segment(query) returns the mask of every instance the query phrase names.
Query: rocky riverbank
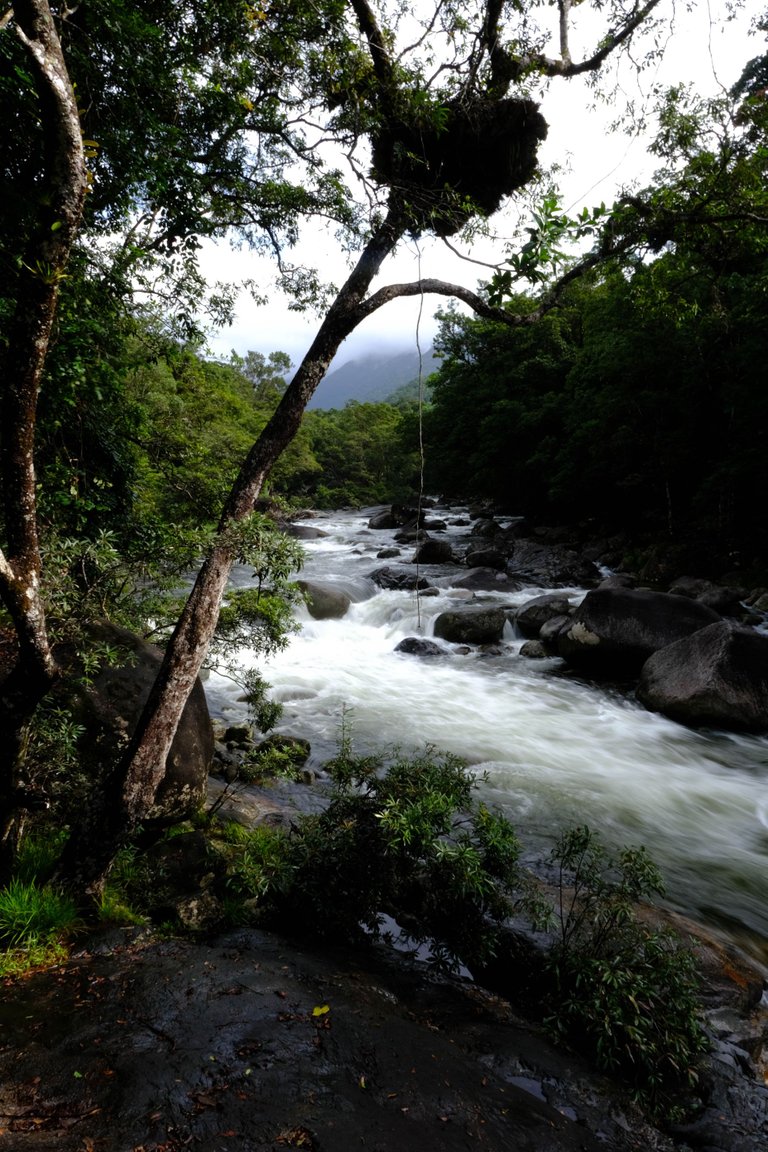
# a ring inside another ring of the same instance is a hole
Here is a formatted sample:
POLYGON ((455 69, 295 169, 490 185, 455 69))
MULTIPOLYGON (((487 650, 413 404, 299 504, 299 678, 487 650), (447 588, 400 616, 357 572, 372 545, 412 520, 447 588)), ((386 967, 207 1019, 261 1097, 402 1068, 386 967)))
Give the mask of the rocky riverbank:
MULTIPOLYGON (((422 966, 379 948, 359 953, 301 948, 280 937, 255 930, 199 942, 157 939, 141 930, 125 930, 89 939, 67 966, 6 985, 0 992, 0 1131, 6 1152, 179 1152, 190 1147, 210 1152, 276 1152, 285 1147, 340 1152, 359 1147, 387 1152, 484 1148, 498 1152, 667 1152, 708 1148, 709 1152, 763 1152, 768 1121, 768 1091, 757 1081, 755 1062, 733 1032, 718 1039, 705 1076, 706 1103, 687 1128, 665 1134, 647 1123, 623 1092, 572 1053, 556 1049, 540 1029, 517 1016, 511 1003, 467 981, 434 977, 422 966)), ((730 984, 730 1008, 719 1007, 722 1032, 745 1018, 733 999, 743 974, 730 984)))

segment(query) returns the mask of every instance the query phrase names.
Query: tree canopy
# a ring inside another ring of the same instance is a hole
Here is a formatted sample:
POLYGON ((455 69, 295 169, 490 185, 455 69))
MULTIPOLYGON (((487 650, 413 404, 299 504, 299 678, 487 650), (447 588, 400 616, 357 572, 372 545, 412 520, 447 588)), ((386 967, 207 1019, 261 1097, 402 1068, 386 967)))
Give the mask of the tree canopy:
MULTIPOLYGON (((575 231, 596 236, 595 252, 536 300, 505 307, 506 279, 487 291, 428 278, 373 288, 375 279, 401 241, 423 234, 470 236, 506 199, 531 185, 547 126, 538 104, 542 84, 599 72, 612 54, 631 50, 643 58, 642 37, 658 20, 662 0, 603 0, 587 5, 438 0, 422 12, 370 0, 277 0, 262 7, 235 0, 93 0, 72 8, 45 0, 19 0, 0 18, 0 87, 13 129, 0 140, 6 213, 0 225, 0 355, 3 512, 0 593, 7 617, 7 655, 0 684, 0 742, 11 751, 0 776, 3 846, 19 833, 29 791, 28 733, 39 706, 72 677, 71 651, 51 633, 46 590, 55 580, 40 540, 61 528, 92 540, 106 529, 130 538, 137 523, 163 525, 143 539, 171 540, 170 518, 207 521, 195 583, 178 617, 142 718, 116 763, 111 762, 71 836, 64 871, 82 891, 98 891, 117 847, 151 807, 180 716, 214 633, 231 567, 262 534, 253 510, 284 451, 296 442, 308 478, 321 454, 317 442, 297 441, 304 409, 341 343, 361 321, 395 297, 433 293, 466 301, 479 315, 525 332, 560 300, 565 283, 608 257, 685 242, 686 219, 707 231, 710 261, 736 255, 722 244, 727 211, 695 186, 712 187, 704 149, 676 168, 680 182, 645 199, 626 198, 609 221, 581 220, 575 231), (282 361, 205 366, 195 354, 201 308, 226 317, 232 290, 204 285, 196 259, 203 238, 227 236, 271 251, 298 307, 311 301, 323 309, 316 337, 289 384, 282 386, 282 361), (303 221, 312 216, 331 222, 353 263, 341 289, 324 285, 321 271, 291 265, 290 253, 303 221), (585 12, 593 42, 580 56, 572 46, 571 29, 585 12)), ((524 352, 527 364, 548 363, 545 387, 555 396, 563 371, 556 358, 575 336, 568 310, 542 327, 543 358, 532 335, 524 352)), ((546 261, 547 237, 568 227, 550 212, 508 285, 546 261)), ((759 69, 744 81, 742 137, 761 139, 759 69)), ((390 416, 352 410, 336 420, 361 439, 390 416)), ((688 138, 683 115, 667 131, 676 158, 688 138)), ((725 168, 741 192, 749 186, 735 157, 725 168)), ((332 471, 334 429, 325 427, 325 465, 332 471)), ((628 287, 654 281, 652 272, 637 267, 628 287)), ((673 268, 663 291, 680 297, 673 268)))

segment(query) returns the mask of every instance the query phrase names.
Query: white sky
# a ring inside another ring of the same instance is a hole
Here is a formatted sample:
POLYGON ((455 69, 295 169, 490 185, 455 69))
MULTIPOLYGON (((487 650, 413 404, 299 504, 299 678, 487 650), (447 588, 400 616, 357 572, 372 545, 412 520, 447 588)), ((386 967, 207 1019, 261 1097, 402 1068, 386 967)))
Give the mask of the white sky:
MULTIPOLYGON (((543 166, 558 162, 571 170, 561 181, 567 209, 610 202, 620 186, 649 180, 654 166, 643 139, 608 133, 607 126, 617 109, 591 108, 586 82, 579 79, 553 82, 540 105, 549 125, 548 138, 538 153, 543 166)), ((692 11, 685 11, 683 3, 663 0, 662 10, 676 13, 661 63, 637 75, 629 66, 622 70, 622 89, 628 98, 645 103, 654 85, 692 81, 702 93, 713 94, 737 81, 746 62, 765 49, 762 40, 747 35, 751 12, 726 23, 728 0, 692 0, 692 11)), ((319 325, 318 317, 289 311, 287 299, 274 287, 275 266, 268 258, 221 244, 208 246, 203 255, 203 270, 210 281, 254 278, 271 300, 259 308, 245 293, 240 296, 235 324, 211 335, 210 352, 221 357, 231 352, 285 350, 296 364, 307 349, 319 325)), ((441 242, 425 237, 420 241, 421 257, 413 244, 407 245, 386 263, 377 285, 434 276, 474 287, 484 270, 453 257, 441 242)), ((358 328, 343 346, 333 366, 354 358, 373 344, 391 343, 399 348, 416 345, 419 298, 408 298, 388 304, 358 328)), ((347 270, 333 235, 307 227, 301 244, 291 256, 319 267, 324 278, 342 284, 347 270)), ((418 326, 422 349, 429 347, 435 331, 434 311, 448 302, 445 298, 427 297, 418 326)), ((472 254, 489 260, 494 254, 478 246, 472 254)), ((504 210, 494 218, 494 225, 503 228, 504 210)))

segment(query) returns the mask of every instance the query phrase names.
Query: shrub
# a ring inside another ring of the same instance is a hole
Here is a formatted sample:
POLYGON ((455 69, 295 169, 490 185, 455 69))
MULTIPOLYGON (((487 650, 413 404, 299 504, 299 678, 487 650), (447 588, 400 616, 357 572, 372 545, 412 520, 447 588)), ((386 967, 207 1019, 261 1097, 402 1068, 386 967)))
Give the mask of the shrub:
POLYGON ((555 913, 559 937, 548 962, 553 984, 550 1023, 557 1033, 590 1050, 601 1068, 629 1076, 639 1100, 655 1115, 671 1117, 680 1111, 680 1094, 689 1094, 697 1087, 697 1061, 707 1044, 698 1016, 695 960, 671 932, 650 927, 637 918, 637 903, 653 894, 663 894, 662 877, 643 849, 625 849, 614 862, 587 827, 579 827, 563 834, 551 855, 559 867, 559 898, 555 913))
POLYGON ((327 767, 334 783, 331 801, 325 812, 303 818, 287 840, 287 882, 277 910, 284 923, 316 936, 359 942, 381 935, 384 914, 397 920, 414 945, 429 943, 433 958, 448 968, 487 960, 496 950, 498 925, 519 905, 524 884, 518 867, 519 845, 510 823, 473 800, 475 782, 462 760, 427 747, 423 755, 408 757, 395 753, 386 766, 378 757, 355 757, 344 735, 340 753, 327 767))

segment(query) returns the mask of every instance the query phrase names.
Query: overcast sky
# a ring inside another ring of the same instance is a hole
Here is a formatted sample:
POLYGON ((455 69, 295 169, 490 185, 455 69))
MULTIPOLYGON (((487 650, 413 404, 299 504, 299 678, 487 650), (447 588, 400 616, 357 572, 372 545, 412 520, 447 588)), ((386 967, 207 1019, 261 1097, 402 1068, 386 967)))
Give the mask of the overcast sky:
MULTIPOLYGON (((654 169, 643 138, 608 133, 607 126, 617 109, 591 108, 586 82, 577 79, 552 84, 541 104, 549 126, 549 135, 539 154, 542 165, 567 164, 571 171, 561 179, 567 209, 610 202, 619 188, 635 180, 646 181, 654 169)), ((654 85, 693 81, 701 92, 712 94, 735 83, 748 60, 765 50, 764 40, 747 35, 748 15, 724 24, 728 0, 694 0, 694 11, 686 13, 678 2, 673 33, 666 45, 662 62, 638 75, 625 67, 622 76, 623 89, 629 98, 645 101, 654 85)), ((217 331, 209 341, 212 354, 225 357, 232 349, 243 355, 249 348, 266 354, 275 350, 287 351, 296 365, 309 345, 319 324, 317 317, 289 311, 287 300, 274 288, 275 265, 269 259, 222 244, 207 247, 202 265, 209 280, 254 278, 271 300, 260 308, 242 293, 234 326, 217 331)), ((417 321, 423 349, 429 346, 437 326, 432 315, 446 300, 428 296, 418 323, 419 298, 393 301, 369 319, 345 342, 334 364, 338 366, 378 344, 416 347, 417 321)), ((406 244, 386 265, 376 285, 418 279, 419 275, 459 281, 474 288, 483 270, 454 257, 440 241, 424 237, 418 245, 406 244)), ((334 238, 317 227, 306 228, 303 244, 293 254, 320 268, 324 277, 341 285, 347 272, 334 238)), ((472 256, 493 259, 493 252, 478 246, 472 256)), ((662 7, 671 12, 674 0, 662 0, 662 7)), ((502 212, 493 221, 503 228, 502 212)))

